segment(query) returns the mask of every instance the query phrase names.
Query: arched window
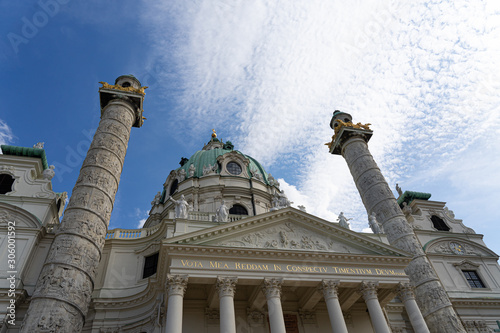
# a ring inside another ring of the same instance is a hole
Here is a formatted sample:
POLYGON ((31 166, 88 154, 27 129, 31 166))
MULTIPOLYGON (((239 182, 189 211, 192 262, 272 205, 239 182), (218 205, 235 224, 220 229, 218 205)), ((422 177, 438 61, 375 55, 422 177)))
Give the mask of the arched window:
POLYGON ((235 204, 231 209, 230 207, 229 214, 238 215, 248 215, 248 211, 247 210, 244 206, 237 204, 235 204))
POLYGON ((450 229, 443 220, 439 217, 435 215, 434 214, 431 218, 434 228, 440 231, 449 231, 450 229))
POLYGON ((12 191, 12 186, 14 182, 15 179, 10 175, 8 174, 0 174, 0 194, 5 194, 12 191))
POLYGON ((178 181, 176 178, 172 183, 170 187, 169 195, 171 196, 177 189, 178 185, 178 181))
POLYGON ((122 85, 122 87, 130 87, 131 86, 130 82, 124 82, 122 85))

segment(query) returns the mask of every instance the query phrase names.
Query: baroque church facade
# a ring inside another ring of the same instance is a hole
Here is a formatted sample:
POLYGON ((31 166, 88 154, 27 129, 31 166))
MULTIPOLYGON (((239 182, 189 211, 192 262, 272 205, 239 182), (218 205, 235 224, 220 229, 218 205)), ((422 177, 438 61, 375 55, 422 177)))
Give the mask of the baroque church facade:
POLYGON ((500 269, 497 255, 486 246, 481 235, 470 228, 440 201, 432 201, 428 193, 397 190, 398 198, 394 196, 368 150, 368 142, 373 133, 367 125, 353 123, 349 114, 335 110, 331 123, 334 134, 328 148, 335 158, 345 158, 367 211, 368 222, 374 233, 352 231, 342 213, 337 221, 328 221, 291 206, 278 181, 253 158, 235 149, 231 142, 221 142, 214 132, 203 147, 168 175, 162 189, 154 197, 148 219, 140 230, 107 229, 132 126, 141 128, 144 88, 134 76, 126 75, 118 78, 113 86, 104 82, 100 90, 101 120, 63 216, 66 194, 53 192, 51 181, 54 173, 41 146, 31 148, 3 146, 0 158, 0 270, 0 313, 2 320, 0 332, 93 332, 175 333, 202 332, 283 333, 496 332, 500 331, 500 269), (14 267, 7 259, 15 246, 14 267))

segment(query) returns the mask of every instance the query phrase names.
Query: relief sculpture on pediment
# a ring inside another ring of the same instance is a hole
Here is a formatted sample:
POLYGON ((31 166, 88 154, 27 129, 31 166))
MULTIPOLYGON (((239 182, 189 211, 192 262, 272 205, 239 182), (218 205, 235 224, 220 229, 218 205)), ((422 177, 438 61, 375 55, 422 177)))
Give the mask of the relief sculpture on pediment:
POLYGON ((327 235, 319 234, 300 226, 288 222, 283 224, 258 231, 231 239, 227 239, 219 242, 216 245, 223 246, 257 248, 278 249, 289 249, 333 252, 346 253, 360 253, 359 250, 344 243, 340 243, 339 240, 327 235))
POLYGON ((429 248, 428 253, 448 254, 459 255, 469 255, 482 256, 489 255, 479 248, 479 247, 459 241, 442 241, 434 244, 429 248))

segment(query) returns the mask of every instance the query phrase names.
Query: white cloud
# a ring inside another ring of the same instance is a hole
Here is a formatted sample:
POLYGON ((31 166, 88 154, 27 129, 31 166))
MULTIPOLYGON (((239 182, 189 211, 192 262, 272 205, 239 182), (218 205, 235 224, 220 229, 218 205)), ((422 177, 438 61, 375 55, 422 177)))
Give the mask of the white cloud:
MULTIPOLYGON (((291 185, 282 181, 291 200, 303 203, 311 213, 334 221, 340 210, 353 219, 352 227, 359 231, 367 226, 366 213, 345 163, 341 156, 331 156, 323 145, 333 134, 328 125, 333 110, 340 109, 352 114, 355 122, 372 123, 374 135, 368 146, 390 185, 411 183, 415 190, 426 191, 411 178, 427 175, 428 181, 440 182, 443 169, 459 178, 462 172, 450 164, 481 143, 488 134, 500 132, 500 78, 497 70, 500 66, 500 16, 498 8, 480 1, 427 2, 379 1, 327 2, 323 1, 291 2, 259 1, 250 3, 242 1, 201 1, 194 2, 170 1, 145 9, 142 23, 152 30, 156 48, 152 62, 170 63, 174 60, 183 85, 178 87, 176 121, 179 133, 223 127, 237 147, 268 166, 282 165, 301 170, 291 185)), ((491 153, 500 155, 500 136, 490 135, 491 153)), ((487 161, 482 154, 476 154, 477 163, 470 165, 472 172, 480 173, 480 166, 487 161)), ((478 187, 474 179, 464 179, 465 186, 478 187)), ((500 176, 493 172, 496 183, 500 176)), ((171 73, 164 72, 167 81, 171 73)))
MULTIPOLYGON (((7 123, 0 119, 0 145, 11 144, 9 143, 13 140, 14 136, 11 129, 8 125, 7 123)), ((0 151, 1 153, 1 149, 0 151)))
POLYGON ((146 221, 149 214, 148 215, 148 210, 142 210, 138 208, 135 208, 135 217, 139 220, 137 225, 136 228, 142 228, 144 225, 146 221))
POLYGON ((148 218, 142 218, 144 219, 140 219, 138 225, 137 223, 137 227, 138 229, 143 228, 144 225, 147 219, 148 218))

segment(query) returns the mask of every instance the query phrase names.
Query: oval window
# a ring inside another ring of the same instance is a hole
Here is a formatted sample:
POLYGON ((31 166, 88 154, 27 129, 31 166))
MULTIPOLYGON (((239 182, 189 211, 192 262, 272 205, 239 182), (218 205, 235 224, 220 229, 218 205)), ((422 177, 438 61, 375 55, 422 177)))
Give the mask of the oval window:
POLYGON ((242 170, 241 166, 238 163, 234 162, 229 162, 226 167, 227 171, 232 174, 234 175, 238 175, 241 174, 242 170))

